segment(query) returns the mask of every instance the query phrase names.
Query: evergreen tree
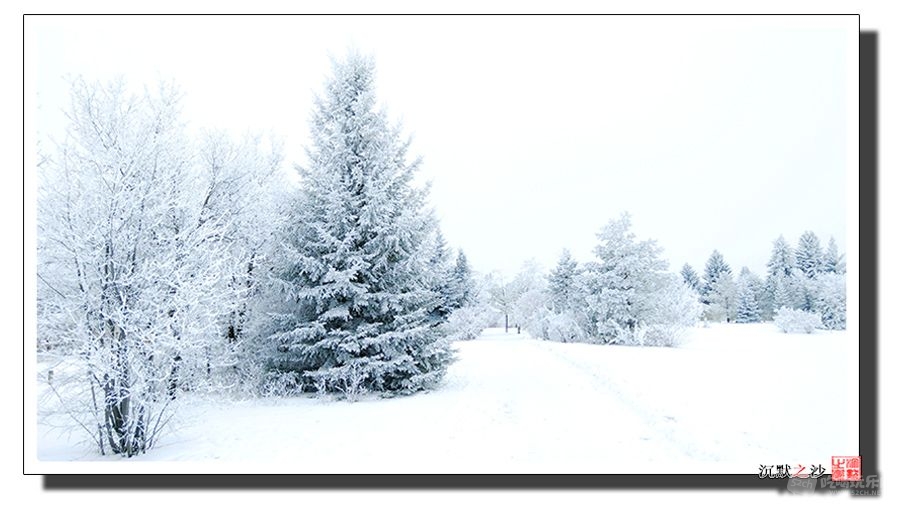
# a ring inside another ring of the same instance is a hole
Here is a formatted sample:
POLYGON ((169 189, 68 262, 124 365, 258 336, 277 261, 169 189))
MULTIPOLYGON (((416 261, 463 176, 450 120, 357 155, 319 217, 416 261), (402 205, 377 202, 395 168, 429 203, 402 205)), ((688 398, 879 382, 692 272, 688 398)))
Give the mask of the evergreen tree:
POLYGON ((682 278, 685 284, 698 293, 700 293, 702 286, 701 281, 695 270, 687 263, 683 267, 681 271, 682 278))
POLYGON ((304 388, 353 395, 367 391, 409 393, 433 386, 443 375, 452 357, 448 344, 434 328, 433 314, 439 297, 427 286, 435 248, 429 248, 429 237, 436 231, 436 222, 424 203, 428 192, 411 184, 420 162, 406 163, 407 142, 401 141, 399 129, 389 124, 383 111, 376 110, 374 90, 374 65, 371 59, 352 54, 343 62, 333 63, 334 77, 328 82, 323 96, 317 98, 311 126, 312 146, 308 151, 309 166, 300 170, 303 182, 285 242, 284 263, 276 283, 287 301, 276 318, 277 330, 270 336, 275 348, 271 362, 272 369, 304 388))
POLYGON ((431 314, 432 321, 438 324, 444 322, 452 311, 459 307, 454 282, 454 277, 450 262, 450 253, 442 233, 438 230, 434 235, 431 245, 431 253, 428 268, 428 288, 436 294, 435 306, 431 314))
POLYGON ((594 251, 600 261, 586 265, 585 279, 587 313, 592 333, 602 342, 629 342, 637 325, 648 318, 649 314, 656 309, 657 293, 665 282, 667 263, 660 258, 661 250, 654 240, 636 241, 635 236, 630 230, 631 223, 629 214, 625 214, 605 226, 598 235, 600 242, 594 251))
POLYGON ((784 276, 790 276, 796 264, 793 250, 783 236, 779 236, 773 243, 773 248, 767 265, 769 278, 773 278, 779 275, 784 276))
POLYGON ((794 276, 777 275, 771 280, 774 314, 783 307, 794 309, 796 305, 794 293, 794 276))
POLYGON ((759 292, 758 288, 761 283, 755 275, 751 273, 748 268, 744 267, 740 274, 738 282, 738 296, 735 322, 740 323, 750 323, 760 321, 760 314, 758 296, 759 292))
POLYGON ((831 237, 826 251, 824 255, 823 264, 824 272, 840 274, 845 274, 845 268, 844 255, 840 254, 838 250, 837 244, 833 237, 831 237))
POLYGON ((707 297, 708 302, 705 311, 707 319, 715 321, 719 321, 724 320, 728 322, 734 321, 737 317, 738 299, 738 285, 736 284, 730 271, 723 270, 719 274, 709 289, 707 297))
POLYGON ((459 250, 457 256, 455 265, 453 266, 451 278, 452 298, 455 308, 466 307, 475 303, 475 285, 472 272, 467 259, 463 251, 459 250))
POLYGON ((766 291, 765 297, 761 304, 762 317, 767 320, 773 319, 777 311, 782 307, 794 308, 793 275, 796 264, 794 253, 792 248, 782 235, 774 241, 770 258, 767 264, 767 274, 765 287, 766 291))
POLYGON ((577 294, 577 288, 576 284, 579 271, 578 263, 572 257, 568 249, 564 249, 556 267, 551 272, 548 278, 549 301, 552 311, 559 313, 573 308, 577 294))
POLYGON ((812 231, 806 231, 801 235, 796 253, 796 263, 799 270, 808 278, 812 278, 816 276, 824 270, 824 257, 818 237, 812 231))
POLYGON ((723 274, 731 275, 731 271, 730 267, 725 261, 721 253, 716 250, 714 250, 707 262, 705 267, 703 283, 701 294, 701 301, 706 304, 709 304, 711 299, 713 290, 715 285, 723 274))

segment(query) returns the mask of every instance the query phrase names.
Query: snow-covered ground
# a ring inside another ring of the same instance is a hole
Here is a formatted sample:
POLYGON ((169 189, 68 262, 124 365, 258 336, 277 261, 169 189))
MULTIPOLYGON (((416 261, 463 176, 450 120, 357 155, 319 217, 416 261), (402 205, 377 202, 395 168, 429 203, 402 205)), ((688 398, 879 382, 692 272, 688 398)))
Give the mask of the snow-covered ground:
MULTIPOLYGON (((858 345, 847 332, 821 332, 811 335, 782 335, 770 324, 722 325, 693 329, 681 348, 646 348, 546 342, 498 329, 486 329, 478 340, 456 343, 459 355, 440 390, 394 399, 366 399, 353 403, 316 398, 274 398, 239 401, 191 398, 180 399, 176 419, 156 448, 130 461, 228 462, 247 465, 244 472, 327 473, 757 473, 760 464, 829 465, 831 455, 848 454, 852 419, 858 413, 845 378, 847 351, 858 345)), ((38 458, 43 461, 122 461, 119 457, 100 457, 91 445, 80 442, 81 432, 38 426, 38 458)))

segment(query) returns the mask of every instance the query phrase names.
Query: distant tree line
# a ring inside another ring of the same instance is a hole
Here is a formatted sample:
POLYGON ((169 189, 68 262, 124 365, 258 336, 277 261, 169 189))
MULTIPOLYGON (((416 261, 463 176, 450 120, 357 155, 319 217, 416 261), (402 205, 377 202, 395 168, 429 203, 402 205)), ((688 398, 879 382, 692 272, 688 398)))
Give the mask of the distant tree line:
POLYGON ((708 321, 722 321, 742 323, 774 320, 782 309, 800 311, 817 315, 821 320, 821 329, 846 329, 846 271, 844 255, 839 252, 835 239, 831 238, 824 249, 815 233, 806 230, 800 237, 795 249, 781 235, 773 243, 765 280, 744 266, 735 281, 730 267, 718 251, 714 250, 707 262, 701 279, 689 264, 685 264, 681 271, 684 282, 699 294, 703 307, 703 318, 708 321))

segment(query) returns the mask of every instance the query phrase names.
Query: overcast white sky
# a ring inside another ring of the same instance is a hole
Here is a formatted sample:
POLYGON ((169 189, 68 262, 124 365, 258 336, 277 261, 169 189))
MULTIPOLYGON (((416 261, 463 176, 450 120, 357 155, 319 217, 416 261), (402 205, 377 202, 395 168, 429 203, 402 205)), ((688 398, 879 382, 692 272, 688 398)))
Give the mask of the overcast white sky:
POLYGON ((284 140, 289 163, 303 163, 313 93, 318 92, 330 70, 329 55, 343 55, 350 46, 376 57, 379 99, 413 138, 411 153, 424 157, 423 176, 433 182, 432 199, 448 243, 464 249, 476 270, 514 272, 530 257, 550 268, 566 246, 581 260, 590 260, 598 229, 625 210, 631 213, 637 237, 658 239, 673 272, 689 261, 699 272, 714 247, 721 251, 736 273, 744 265, 763 275, 772 240, 782 233, 793 244, 804 230, 814 230, 825 245, 832 235, 844 251, 856 173, 854 145, 855 87, 856 17, 291 17, 30 17, 26 19, 26 92, 36 92, 38 130, 58 137, 68 93, 66 76, 79 74, 90 80, 122 76, 136 86, 173 78, 185 91, 185 117, 192 126, 273 132, 284 140))

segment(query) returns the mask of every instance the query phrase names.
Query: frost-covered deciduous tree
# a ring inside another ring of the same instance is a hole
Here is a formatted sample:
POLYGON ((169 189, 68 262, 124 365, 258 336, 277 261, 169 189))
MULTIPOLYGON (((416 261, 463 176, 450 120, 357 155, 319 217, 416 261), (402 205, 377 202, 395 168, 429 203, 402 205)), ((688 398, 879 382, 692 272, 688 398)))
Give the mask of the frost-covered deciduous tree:
POLYGON ((500 318, 500 324, 504 326, 507 330, 510 323, 509 317, 513 311, 516 301, 516 294, 511 282, 505 280, 504 276, 499 272, 492 272, 486 276, 483 282, 485 286, 487 297, 487 304, 500 318))
POLYGON ((542 273, 539 265, 533 259, 526 262, 510 283, 510 289, 513 300, 512 309, 510 314, 515 325, 522 328, 529 329, 534 328, 539 312, 547 306, 547 284, 546 277, 542 273))
POLYGON ((438 302, 428 282, 432 249, 427 246, 438 225, 426 205, 427 189, 413 184, 420 161, 407 162, 407 142, 401 139, 399 128, 389 123, 384 112, 376 107, 373 59, 351 53, 345 61, 334 62, 333 75, 315 105, 311 127, 312 142, 308 165, 300 170, 303 186, 289 218, 291 223, 279 254, 285 258, 274 283, 282 295, 280 307, 274 307, 277 330, 271 334, 271 367, 282 377, 289 376, 302 388, 341 393, 349 397, 366 391, 409 393, 432 387, 442 378, 452 358, 451 350, 430 316, 438 302))
POLYGON ((168 406, 185 372, 205 359, 210 339, 220 339, 220 310, 229 304, 228 278, 220 275, 229 268, 228 242, 221 238, 230 225, 230 215, 207 220, 209 209, 200 197, 204 190, 179 115, 180 96, 174 87, 163 83, 156 91, 133 97, 122 82, 103 85, 74 81, 67 136, 53 155, 47 157, 39 171, 38 223, 39 337, 81 364, 86 381, 64 386, 55 385, 73 417, 90 433, 101 451, 131 456, 152 447, 169 415, 168 406))
POLYGON ((202 192, 198 195, 203 207, 200 221, 218 226, 220 232, 213 240, 219 250, 228 256, 222 275, 228 296, 220 309, 221 339, 211 341, 203 369, 208 379, 218 371, 226 374, 219 383, 229 384, 235 381, 252 384, 257 370, 256 349, 253 340, 262 315, 259 298, 272 264, 276 235, 282 224, 283 216, 282 207, 286 201, 288 184, 280 169, 282 159, 280 143, 270 140, 265 142, 260 137, 247 135, 239 141, 234 141, 221 131, 203 133, 198 150, 198 176, 202 192))
POLYGON ((642 328, 639 334, 640 342, 635 343, 646 346, 678 346, 690 327, 694 326, 699 319, 703 309, 697 293, 683 282, 679 275, 664 275, 658 287, 652 295, 652 304, 641 322, 642 328))

